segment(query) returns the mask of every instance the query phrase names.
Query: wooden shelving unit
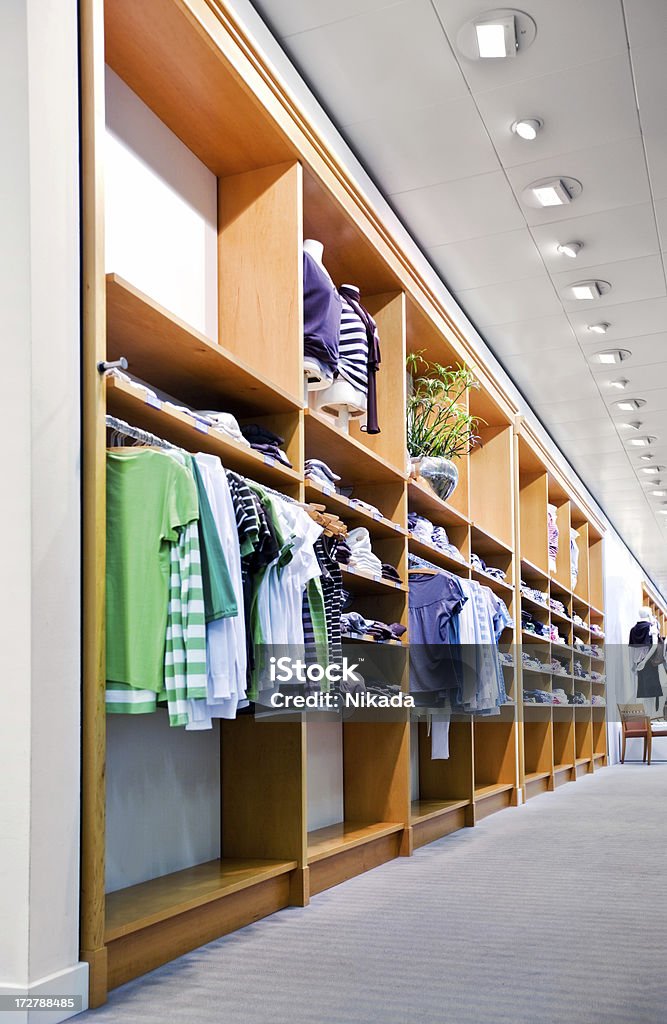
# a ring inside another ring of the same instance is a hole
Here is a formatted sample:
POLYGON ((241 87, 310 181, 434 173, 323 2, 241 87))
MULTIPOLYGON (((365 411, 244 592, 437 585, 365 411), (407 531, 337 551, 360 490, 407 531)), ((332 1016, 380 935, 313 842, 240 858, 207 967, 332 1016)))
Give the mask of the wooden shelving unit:
POLYGON ((590 679, 590 672, 603 670, 604 661, 590 654, 591 643, 603 647, 604 639, 591 634, 590 623, 595 620, 604 630, 603 537, 601 524, 550 457, 532 431, 520 421, 517 431, 518 491, 517 527, 518 535, 517 569, 527 586, 545 595, 546 604, 518 590, 517 602, 520 609, 548 627, 555 627, 562 641, 532 635, 524 629, 521 633, 522 649, 546 663, 555 658, 566 666, 566 673, 541 673, 522 665, 521 690, 540 688, 550 693, 558 687, 568 694, 583 693, 584 703, 535 705, 522 702, 522 743, 521 772, 524 797, 529 798, 582 776, 607 764, 606 707, 591 704, 592 693, 604 697, 607 683, 590 679), (557 557, 549 562, 548 505, 554 509, 559 541, 557 557), (577 581, 571 574, 570 529, 577 530, 579 550, 577 581), (564 612, 550 606, 552 599, 564 605, 564 612), (582 654, 576 644, 577 637, 589 650, 582 654), (583 625, 574 622, 575 613, 581 617, 583 625))
POLYGON ((587 684, 585 705, 570 707, 524 705, 521 651, 568 657, 569 676, 531 675, 546 689, 579 687, 572 663, 578 654, 521 631, 522 607, 557 625, 568 643, 597 641, 570 616, 604 625, 602 528, 517 415, 517 408, 383 224, 354 181, 313 129, 244 29, 222 5, 203 0, 81 0, 84 277, 84 651, 81 957, 90 964, 90 1006, 102 1004, 109 990, 201 944, 289 905, 306 905, 312 895, 521 800, 606 763, 605 708, 589 706, 592 692, 604 694, 604 684, 587 684), (516 624, 500 640, 516 657, 504 671, 511 702, 497 718, 484 722, 453 718, 449 760, 433 760, 426 723, 344 721, 342 728, 343 821, 309 832, 307 814, 309 722, 299 717, 263 727, 248 715, 220 725, 221 857, 106 893, 104 635, 106 411, 188 449, 216 453, 225 465, 300 500, 320 501, 353 527, 367 527, 375 554, 398 569, 400 584, 344 570, 354 609, 371 618, 407 625, 407 558, 410 550, 458 575, 490 587, 506 602, 516 624), (104 265, 105 61, 218 180, 218 342, 200 333, 104 265), (301 249, 304 236, 323 240, 327 266, 336 283, 355 282, 379 327, 382 344, 378 435, 340 431, 329 417, 303 406, 301 249), (409 476, 405 446, 405 357, 407 351, 473 367, 481 387, 470 394, 469 410, 481 419, 483 445, 459 462, 459 484, 448 501, 441 501, 424 481, 409 476), (199 423, 181 404, 193 410, 218 409, 233 413, 240 422, 259 421, 285 438, 290 469, 199 423), (579 578, 573 589, 565 549, 550 573, 545 519, 549 502, 556 505, 562 536, 574 525, 580 536, 579 578), (462 562, 407 535, 408 509, 444 527, 462 562), (322 457, 340 477, 345 493, 333 493, 304 478, 304 461, 322 457), (97 364, 126 356, 130 374, 158 394, 154 399, 137 383, 98 375, 97 364), (520 579, 565 603, 565 617, 521 598, 520 579), (473 554, 506 575, 502 581, 471 565, 473 554), (351 503, 350 496, 378 508, 379 516, 351 503))

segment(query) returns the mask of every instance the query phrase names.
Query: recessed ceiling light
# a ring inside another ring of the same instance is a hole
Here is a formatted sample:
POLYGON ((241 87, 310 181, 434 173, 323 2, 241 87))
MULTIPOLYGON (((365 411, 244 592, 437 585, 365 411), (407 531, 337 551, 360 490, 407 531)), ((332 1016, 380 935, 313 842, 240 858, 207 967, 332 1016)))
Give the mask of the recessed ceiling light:
POLYGON ((511 126, 511 131, 526 141, 532 141, 536 139, 538 133, 543 126, 542 120, 538 118, 526 118, 515 121, 511 126))
POLYGON ((621 411, 633 411, 642 407, 646 404, 646 400, 633 398, 629 399, 619 400, 613 404, 621 411))
POLYGON ((656 497, 667 497, 667 491, 663 490, 654 490, 650 492, 652 493, 651 494, 656 497))
POLYGON ((607 282, 599 280, 587 280, 583 281, 575 282, 567 287, 571 292, 572 297, 578 300, 596 300, 601 296, 607 294, 611 289, 611 285, 607 282))
MULTIPOLYGON (((583 243, 575 241, 557 245, 557 252, 570 258, 576 258, 583 247, 583 243)), ((599 333, 605 333, 605 331, 600 331, 599 333)))
POLYGON ((550 207, 568 204, 572 201, 572 197, 564 182, 559 178, 547 183, 533 186, 532 190, 539 204, 543 207, 550 207))
POLYGON ((619 427, 627 429, 638 430, 640 429, 642 425, 641 421, 633 421, 631 422, 623 422, 619 423, 619 427))
POLYGON ((596 334, 605 335, 611 325, 607 322, 601 322, 591 325, 587 325, 587 330, 596 334))
POLYGON ((592 358, 603 364, 616 364, 626 360, 632 355, 630 350, 614 349, 616 350, 605 350, 595 353, 592 358))
POLYGON ((483 59, 500 59, 515 56, 518 48, 515 19, 513 15, 502 17, 490 17, 475 22, 474 27, 477 40, 478 56, 483 59))
POLYGON ((654 457, 654 455, 652 454, 645 454, 640 456, 640 460, 642 461, 646 461, 650 462, 654 457))
POLYGON ((664 467, 660 466, 652 466, 648 467, 641 467, 640 471, 647 474, 656 475, 662 471, 664 467))
POLYGON ((637 447, 647 447, 657 439, 653 436, 643 436, 645 437, 633 438, 628 441, 629 445, 637 447))
POLYGON ((623 378, 619 378, 608 382, 609 386, 620 390, 624 390, 627 386, 629 382, 628 380, 623 378))
POLYGON ((658 509, 657 512, 662 515, 667 515, 667 509, 658 509))

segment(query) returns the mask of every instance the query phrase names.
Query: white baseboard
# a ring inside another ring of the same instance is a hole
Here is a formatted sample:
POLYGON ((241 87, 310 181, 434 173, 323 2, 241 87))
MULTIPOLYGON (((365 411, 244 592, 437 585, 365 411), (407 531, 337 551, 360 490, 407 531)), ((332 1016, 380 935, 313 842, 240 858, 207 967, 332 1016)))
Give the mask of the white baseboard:
POLYGON ((22 998, 36 998, 55 997, 61 999, 74 996, 76 1004, 75 1008, 62 1007, 57 1009, 16 1009, 2 1014, 2 1024, 59 1024, 88 1008, 88 964, 82 962, 33 982, 27 989, 0 983, 0 995, 5 1003, 7 996, 22 998))

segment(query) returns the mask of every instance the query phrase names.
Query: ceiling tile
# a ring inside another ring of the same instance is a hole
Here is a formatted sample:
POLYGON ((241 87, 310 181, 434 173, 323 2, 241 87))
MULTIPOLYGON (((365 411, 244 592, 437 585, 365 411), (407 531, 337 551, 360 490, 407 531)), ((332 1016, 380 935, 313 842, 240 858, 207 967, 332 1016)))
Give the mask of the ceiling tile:
POLYGON ((554 435, 559 442, 565 442, 596 438, 607 438, 617 435, 609 417, 606 413, 603 417, 592 418, 584 421, 553 424, 554 435))
POLYGON ((393 112, 374 119, 348 125, 345 129, 346 137, 363 162, 374 170, 374 178, 383 191, 390 194, 498 170, 498 161, 472 98, 468 95, 449 99, 443 103, 411 111, 409 117, 398 116, 393 112))
MULTIPOLYGON (((549 271, 555 273, 573 268, 581 268, 654 254, 659 250, 653 206, 649 203, 621 207, 582 217, 573 217, 559 222, 532 227, 531 232, 549 271), (583 246, 575 260, 557 252, 557 245, 570 241, 581 241, 583 246)), ((665 207, 665 240, 667 243, 667 201, 665 207)))
POLYGON ((624 6, 628 30, 629 40, 631 48, 653 45, 660 43, 667 45, 667 6, 663 0, 624 0, 624 6))
MULTIPOLYGON (((611 320, 613 306, 624 303, 662 297, 666 293, 664 270, 661 256, 657 255, 603 265, 588 267, 584 271, 578 268, 554 274, 553 279, 566 311, 574 312, 584 308, 591 311, 591 316, 604 307, 611 320), (568 297, 568 286, 583 279, 597 279, 608 282, 612 286, 608 293, 595 300, 579 300, 568 297)), ((605 335, 605 345, 608 339, 605 335)))
POLYGON ((435 247, 428 250, 429 260, 442 274, 448 286, 454 290, 476 288, 534 276, 543 270, 543 264, 534 242, 527 228, 519 230, 459 241, 448 245, 435 247))
POLYGON ((606 335, 597 336, 586 330, 587 326, 600 318, 594 316, 593 303, 581 303, 587 308, 568 313, 568 319, 583 344, 593 345, 597 348, 613 347, 614 343, 636 336, 646 335, 666 330, 667 324, 667 298, 656 298, 638 302, 614 304, 613 308, 605 309, 604 319, 611 325, 606 335))
POLYGON ((634 49, 632 53, 632 61, 635 77, 642 129, 647 133, 661 133, 665 131, 665 43, 656 46, 655 42, 648 46, 634 49))
POLYGON ((380 10, 392 4, 396 0, 337 0, 334 7, 329 0, 282 0, 278 3, 267 0, 253 0, 254 6, 277 36, 284 37, 369 12, 380 10))
MULTIPOLYGON (((654 334, 636 338, 624 340, 621 346, 627 348, 632 355, 621 363, 610 366, 600 363, 593 358, 595 352, 614 347, 605 341, 599 346, 586 347, 585 351, 595 377, 622 377, 631 381, 636 380, 636 369, 640 367, 654 366, 664 359, 666 348, 665 334, 654 334)), ((662 385, 663 379, 658 382, 662 385)))
MULTIPOLYGON (((473 92, 495 89, 511 82, 523 81, 545 74, 602 59, 626 51, 626 41, 620 0, 552 0, 533 0, 525 7, 536 22, 537 34, 532 47, 518 53, 516 58, 503 61, 474 61, 459 57, 473 92)), ((486 0, 434 0, 434 4, 456 52, 456 37, 460 26, 494 7, 486 0)))
POLYGON ((570 219, 573 215, 582 216, 634 203, 648 202, 650 198, 646 168, 641 140, 636 138, 570 153, 557 159, 551 158, 507 169, 508 177, 530 226, 570 219), (535 181, 559 176, 570 177, 579 180, 584 188, 582 194, 570 204, 538 210, 521 202, 521 191, 535 181))
POLYGON ((541 417, 546 424, 553 423, 579 422, 592 418, 599 418, 604 410, 604 406, 595 388, 595 396, 591 396, 591 401, 583 402, 579 399, 573 400, 568 398, 560 401, 552 402, 541 402, 540 407, 541 417))
POLYGON ((660 199, 655 204, 655 211, 659 235, 660 247, 663 252, 667 251, 667 199, 660 199))
POLYGON ((457 299, 470 319, 479 327, 516 321, 517 315, 522 315, 526 320, 556 314, 561 307, 550 280, 544 272, 538 277, 488 286, 481 288, 458 291, 457 299))
MULTIPOLYGON (((667 379, 667 362, 660 362, 656 359, 648 365, 641 366, 633 365, 631 369, 625 363, 621 375, 630 382, 624 392, 611 388, 603 388, 606 401, 608 393, 610 401, 618 400, 625 395, 645 398, 650 404, 653 400, 654 388, 659 395, 667 379)), ((663 360, 667 353, 667 347, 663 347, 663 360)), ((594 370, 597 380, 601 381, 600 374, 594 370)))
POLYGON ((411 233, 427 248, 498 232, 504 232, 525 227, 525 222, 503 173, 499 172, 443 183, 427 188, 398 193, 390 197, 392 205, 404 222, 410 225, 411 233))
POLYGON ((667 199, 667 132, 664 133, 652 134, 646 133, 644 137, 652 190, 654 200, 667 199))
POLYGON ((529 352, 568 348, 573 352, 579 348, 571 327, 565 315, 561 313, 560 315, 487 327, 485 337, 493 349, 504 357, 529 352))
POLYGON ((549 158, 640 134, 629 56, 625 52, 608 59, 570 69, 566 74, 559 72, 531 79, 528 89, 523 81, 477 95, 477 104, 504 166, 509 167, 549 158), (535 116, 543 121, 543 127, 534 141, 526 141, 511 132, 511 124, 517 119, 535 116))
POLYGON ((289 53, 306 78, 326 100, 326 105, 340 126, 383 115, 405 115, 409 110, 430 105, 434 97, 466 95, 466 85, 429 0, 408 0, 382 10, 366 13, 289 37, 289 53))

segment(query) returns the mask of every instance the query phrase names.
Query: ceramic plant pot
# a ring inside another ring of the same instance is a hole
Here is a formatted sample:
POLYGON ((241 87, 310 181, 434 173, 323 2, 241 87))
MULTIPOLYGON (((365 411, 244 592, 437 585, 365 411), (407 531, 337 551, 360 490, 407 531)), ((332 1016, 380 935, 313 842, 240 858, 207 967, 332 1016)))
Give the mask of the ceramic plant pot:
POLYGON ((457 466, 453 461, 444 457, 424 457, 411 459, 414 469, 415 475, 427 481, 432 490, 441 500, 446 501, 451 495, 457 486, 459 477, 457 466))

